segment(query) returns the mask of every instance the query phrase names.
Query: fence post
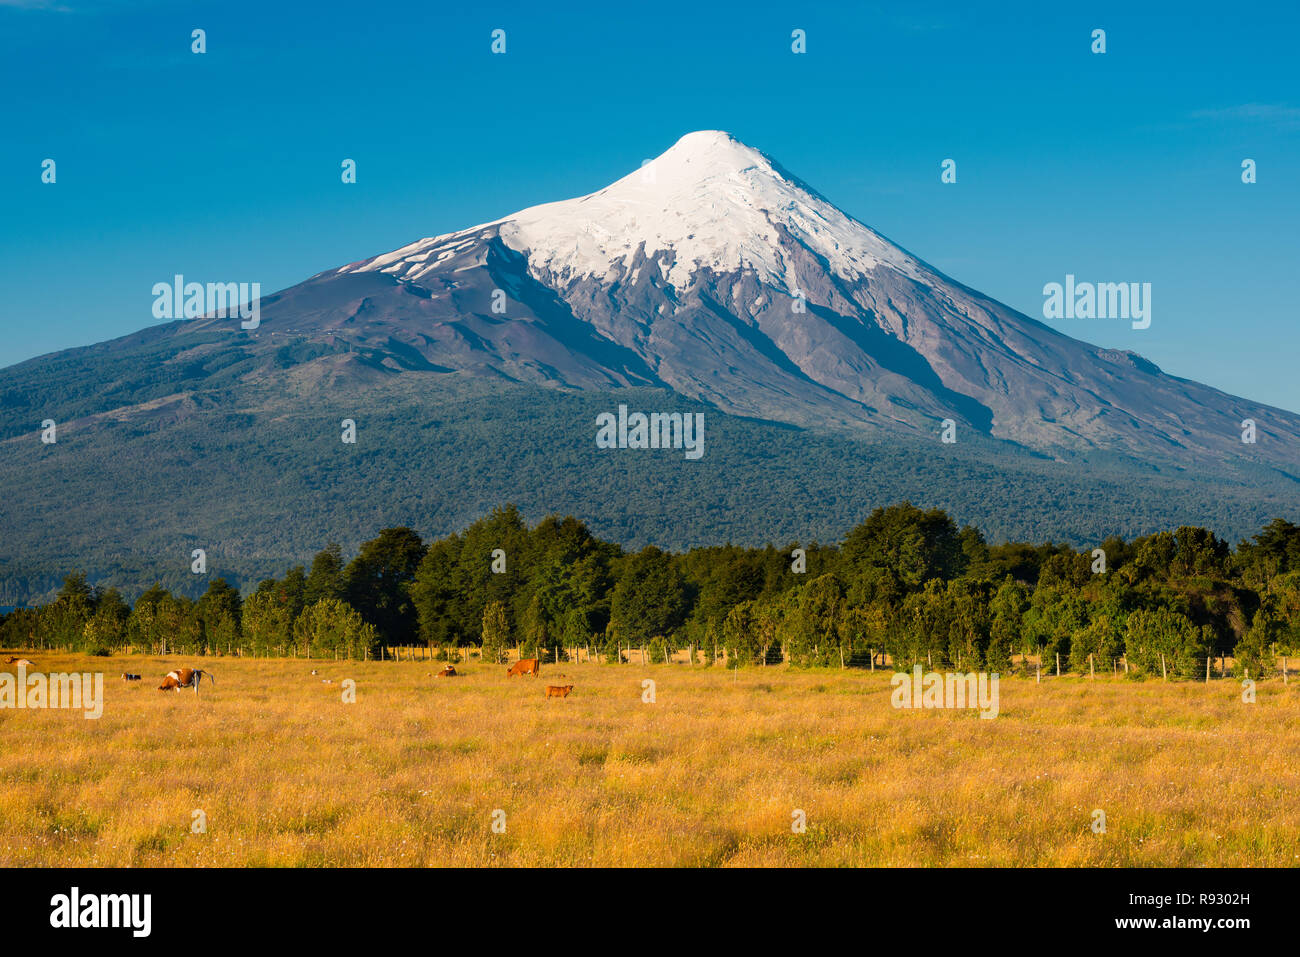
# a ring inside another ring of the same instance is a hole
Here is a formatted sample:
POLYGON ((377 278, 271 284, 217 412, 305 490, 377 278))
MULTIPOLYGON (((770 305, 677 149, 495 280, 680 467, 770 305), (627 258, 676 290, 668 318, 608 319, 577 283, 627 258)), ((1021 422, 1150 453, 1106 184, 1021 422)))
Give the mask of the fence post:
POLYGON ((1036 683, 1041 683, 1041 655, 1036 663, 1036 683))
POLYGON ((1163 653, 1161 653, 1162 679, 1163 680, 1167 681, 1167 673, 1166 666, 1165 657, 1163 653))
POLYGON ((1090 652, 1089 656, 1090 676, 1090 680, 1095 679, 1095 670, 1093 656, 1090 652))
POLYGON ((1212 656, 1207 656, 1206 678, 1205 679, 1206 683, 1209 683, 1210 679, 1211 664, 1212 656))

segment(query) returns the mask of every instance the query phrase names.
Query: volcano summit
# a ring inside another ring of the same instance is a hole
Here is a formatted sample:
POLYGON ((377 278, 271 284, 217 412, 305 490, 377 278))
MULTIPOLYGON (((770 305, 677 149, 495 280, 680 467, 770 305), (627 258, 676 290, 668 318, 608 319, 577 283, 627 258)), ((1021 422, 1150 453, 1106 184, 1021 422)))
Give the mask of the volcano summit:
POLYGON ((391 370, 452 369, 580 389, 644 385, 663 386, 731 414, 863 434, 894 430, 932 436, 946 418, 986 435, 1038 450, 1106 450, 1145 459, 1186 456, 1240 457, 1241 421, 1254 418, 1264 439, 1246 457, 1284 467, 1297 463, 1300 417, 1165 374, 1137 354, 1105 350, 1080 342, 957 283, 846 214, 765 155, 721 131, 690 132, 662 155, 604 189, 579 198, 540 205, 473 228, 427 239, 317 276, 262 303, 267 333, 337 337, 391 370))

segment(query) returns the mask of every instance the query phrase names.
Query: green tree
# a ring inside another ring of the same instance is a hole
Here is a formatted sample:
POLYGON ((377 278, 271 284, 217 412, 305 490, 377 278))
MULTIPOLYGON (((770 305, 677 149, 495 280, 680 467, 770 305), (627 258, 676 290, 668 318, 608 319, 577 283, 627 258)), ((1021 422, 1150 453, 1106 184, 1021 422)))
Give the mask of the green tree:
MULTIPOLYGON (((892 573, 905 587, 916 590, 932 579, 951 580, 963 571, 968 560, 961 535, 952 519, 940 509, 923 511, 909 503, 874 510, 865 522, 851 530, 843 542, 842 554, 854 577, 861 577, 869 568, 882 569, 892 573)), ((977 555, 980 549, 968 537, 967 546, 977 555)))
POLYGON ((111 587, 97 593, 94 613, 87 622, 83 632, 84 648, 89 652, 119 650, 125 646, 128 640, 127 625, 131 610, 122 599, 117 589, 111 587))
POLYGON ((506 615, 504 603, 500 601, 491 601, 484 609, 481 628, 482 657, 485 662, 499 663, 511 643, 509 622, 506 615))
POLYGON ((1193 677, 1203 674, 1208 652, 1204 645, 1205 634, 1183 614, 1161 607, 1152 609, 1138 609, 1129 615, 1126 624, 1125 646, 1127 659, 1146 673, 1154 675, 1164 673, 1193 677))
POLYGON ((205 650, 212 649, 222 653, 238 645, 241 634, 242 602, 239 592, 223 578, 216 578, 210 582, 207 590, 198 602, 195 608, 200 628, 201 640, 206 646, 205 650))
POLYGON ((508 504, 470 525, 461 536, 453 569, 455 601, 448 606, 455 616, 457 640, 473 641, 478 639, 484 610, 491 601, 500 601, 513 628, 528 599, 524 570, 531 569, 534 550, 527 529, 517 508, 508 504))
POLYGON ((1007 575, 990 602, 991 614, 989 644, 986 653, 986 664, 989 669, 1000 672, 1011 672, 1012 656, 1018 651, 1017 644, 1022 636, 1024 615, 1029 606, 1027 589, 1022 583, 1007 575))
POLYGON ((639 645, 656 636, 669 636, 683 623, 688 608, 685 582, 670 555, 651 545, 625 560, 622 571, 614 587, 611 602, 611 621, 618 635, 630 644, 639 645))
POLYGON ((808 582, 791 593, 786 604, 787 610, 781 634, 786 637, 791 660, 800 664, 840 664, 842 651, 846 661, 852 658, 849 623, 843 585, 834 574, 824 574, 808 582))
POLYGON ((345 572, 345 594, 347 603, 359 612, 363 619, 375 627, 383 640, 396 645, 413 645, 419 637, 418 615, 410 593, 411 584, 425 552, 420 536, 410 528, 396 527, 382 530, 377 537, 363 544, 358 554, 348 565, 345 572))
POLYGON ((341 548, 337 543, 329 543, 326 547, 315 555, 304 583, 302 600, 305 605, 312 605, 324 598, 343 599, 345 586, 344 571, 341 548))
POLYGON ((136 600, 127 621, 126 633, 128 643, 136 649, 154 654, 160 654, 165 640, 164 625, 158 614, 159 605, 165 601, 171 601, 171 595, 156 582, 136 600))
POLYGON ((728 664, 733 667, 743 663, 751 663, 759 659, 763 646, 756 614, 756 602, 751 600, 739 603, 728 612, 721 629, 721 638, 729 660, 728 664))
POLYGON ((1300 526, 1277 517, 1265 527, 1253 540, 1240 542, 1233 563, 1240 571, 1245 582, 1257 587, 1280 574, 1300 570, 1300 526))
POLYGON ((79 650, 84 647, 86 625, 95 613, 95 593, 87 583, 84 575, 78 572, 66 576, 55 601, 43 607, 40 613, 40 631, 46 643, 52 646, 79 650))
POLYGON ((1059 586, 1040 585, 1036 590, 1024 618, 1024 634, 1039 651, 1043 672, 1055 672, 1058 654, 1063 667, 1068 668, 1071 643, 1074 635, 1087 626, 1089 605, 1082 596, 1059 586))
MULTIPOLYGON (((241 623, 243 636, 254 654, 283 654, 285 650, 294 646, 295 637, 294 626, 296 619, 288 605, 274 589, 260 590, 243 602, 241 623)), ((305 656, 308 649, 304 646, 301 650, 305 656)))
POLYGON ((335 656, 352 659, 374 656, 379 648, 380 639, 376 629, 370 624, 364 621, 358 612, 346 603, 336 599, 324 598, 305 608, 294 624, 295 641, 306 650, 309 657, 321 658, 335 656))
POLYGON ((1097 613, 1083 629, 1075 633, 1071 642, 1069 669, 1081 674, 1090 674, 1090 667, 1104 672, 1109 671, 1110 663, 1123 654, 1126 625, 1126 620, 1111 614, 1097 613), (1091 664, 1088 656, 1092 656, 1091 664))
POLYGON ((1282 622, 1273 603, 1266 601, 1255 614, 1249 629, 1233 650, 1235 674, 1259 679, 1271 676, 1276 667, 1272 646, 1284 635, 1282 622))
MULTIPOLYGON (((411 585, 410 594, 417 614, 421 639, 432 646, 453 647, 476 639, 478 629, 466 630, 462 609, 469 604, 468 597, 461 592, 461 585, 468 578, 461 566, 461 541, 459 536, 453 535, 431 543, 422 559, 411 585)), ((477 622, 483 621, 481 611, 477 622)))

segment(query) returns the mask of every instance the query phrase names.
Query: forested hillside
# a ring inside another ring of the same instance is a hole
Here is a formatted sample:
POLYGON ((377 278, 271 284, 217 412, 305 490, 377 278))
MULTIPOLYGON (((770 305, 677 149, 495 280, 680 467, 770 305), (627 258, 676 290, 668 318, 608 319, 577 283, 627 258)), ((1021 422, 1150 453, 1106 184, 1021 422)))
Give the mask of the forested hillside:
POLYGON ((178 384, 163 385, 142 404, 119 408, 151 359, 171 367, 143 345, 135 363, 117 365, 97 395, 94 380, 59 395, 23 378, 0 402, 6 440, 0 443, 0 607, 51 599, 70 567, 133 598, 154 582, 196 599, 208 580, 190 573, 192 550, 205 549, 208 571, 247 592, 261 579, 308 559, 327 540, 354 552, 377 528, 402 525, 436 538, 464 527, 498 503, 510 501, 533 523, 553 512, 576 515, 601 537, 629 548, 838 540, 879 506, 902 500, 923 501, 983 530, 989 540, 1065 541, 1081 548, 1114 534, 1132 537, 1182 525, 1202 525, 1235 542, 1277 515, 1300 520, 1300 485, 1262 467, 1258 475, 1145 466, 1117 459, 1050 459, 961 430, 954 444, 864 433, 857 439, 731 416, 655 389, 573 392, 453 375, 413 374, 326 387, 331 361, 356 364, 356 354, 319 359, 274 382, 236 384, 250 359, 207 350, 211 344, 196 344, 187 378, 204 377, 204 390, 169 394, 178 384), (595 447, 596 418, 623 403, 635 410, 704 412, 703 458, 691 462, 678 450, 602 450, 595 447), (42 444, 38 427, 46 415, 60 423, 57 444, 42 444), (345 418, 356 422, 356 444, 340 441, 345 418))

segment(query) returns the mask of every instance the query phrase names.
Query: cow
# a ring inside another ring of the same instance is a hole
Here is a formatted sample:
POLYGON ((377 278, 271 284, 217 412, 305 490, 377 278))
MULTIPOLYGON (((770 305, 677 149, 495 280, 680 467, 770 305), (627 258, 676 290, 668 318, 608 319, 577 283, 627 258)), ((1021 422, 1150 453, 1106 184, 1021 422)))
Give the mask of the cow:
POLYGON ((507 673, 507 677, 518 675, 528 675, 537 676, 540 671, 540 663, 538 658, 526 658, 521 659, 511 666, 507 673))
POLYGON ((28 659, 11 656, 7 658, 7 664, 15 665, 21 667, 34 667, 34 663, 28 659))
POLYGON ((141 674, 123 673, 121 677, 126 682, 141 681, 141 674))
POLYGON ((182 688, 192 687, 197 695, 199 685, 204 676, 208 677, 210 681, 215 684, 215 680, 211 674, 202 670, 186 668, 181 668, 167 673, 158 689, 159 691, 174 690, 178 691, 182 688))
POLYGON ((317 676, 320 672, 316 669, 312 669, 310 673, 311 676, 317 676))
POLYGON ((562 686, 547 685, 546 694, 547 698, 554 697, 564 698, 571 692, 574 686, 570 684, 562 686))
POLYGON ((436 677, 454 677, 458 674, 453 665, 448 665, 437 674, 436 677))

